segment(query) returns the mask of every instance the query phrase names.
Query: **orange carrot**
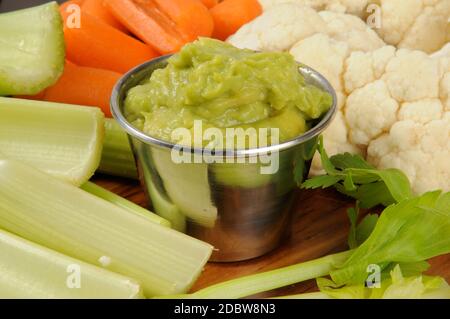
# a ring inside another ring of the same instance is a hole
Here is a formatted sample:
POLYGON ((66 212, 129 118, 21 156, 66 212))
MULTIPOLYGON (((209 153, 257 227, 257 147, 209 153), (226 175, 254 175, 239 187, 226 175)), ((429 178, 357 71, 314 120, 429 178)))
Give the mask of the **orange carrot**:
POLYGON ((115 71, 120 73, 124 73, 136 66, 157 56, 157 53, 149 46, 132 37, 125 34, 93 17, 86 13, 81 14, 81 24, 79 28, 69 26, 65 22, 64 32, 66 47, 66 55, 69 60, 81 66, 85 66, 110 70, 115 71))
POLYGON ((219 0, 200 0, 206 7, 210 9, 211 8, 215 6, 219 3, 219 0))
POLYGON ((110 10, 129 30, 146 43, 152 46, 162 54, 177 52, 183 45, 196 39, 200 36, 211 36, 213 29, 213 20, 207 8, 199 0, 109 0, 104 3, 110 10))
POLYGON ((257 0, 225 0, 210 10, 210 11, 214 20, 214 28, 213 37, 222 40, 226 39, 233 34, 243 25, 251 21, 262 13, 262 8, 257 0))
POLYGON ((127 29, 115 18, 106 7, 103 0, 85 0, 81 8, 83 13, 87 13, 97 18, 107 24, 123 32, 128 33, 127 29))
POLYGON ((37 95, 29 98, 54 102, 100 107, 107 117, 111 117, 110 106, 109 102, 112 90, 115 84, 120 78, 122 74, 111 71, 87 67, 81 67, 66 61, 64 72, 56 84, 48 88, 44 91, 37 95))

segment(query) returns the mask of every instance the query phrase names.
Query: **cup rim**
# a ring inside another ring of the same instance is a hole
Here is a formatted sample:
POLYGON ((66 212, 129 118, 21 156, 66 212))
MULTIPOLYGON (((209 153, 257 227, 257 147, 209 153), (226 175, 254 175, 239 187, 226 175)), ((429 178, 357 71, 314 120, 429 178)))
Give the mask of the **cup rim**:
MULTIPOLYGON (((222 150, 223 157, 232 157, 253 156, 257 155, 283 151, 304 143, 311 140, 321 134, 331 123, 337 113, 337 96, 335 90, 327 79, 321 74, 312 68, 303 64, 299 64, 299 71, 304 75, 308 75, 321 85, 321 89, 329 93, 332 97, 332 104, 330 108, 317 124, 304 133, 294 138, 281 143, 264 147, 246 149, 222 150)), ((207 148, 199 148, 179 145, 153 137, 143 132, 134 126, 127 120, 122 111, 122 107, 123 101, 120 100, 120 94, 124 85, 136 74, 155 64, 162 62, 168 59, 172 55, 164 55, 140 64, 123 75, 115 85, 113 89, 110 101, 111 112, 113 116, 125 131, 131 136, 146 144, 149 144, 161 148, 172 149, 181 147, 193 154, 203 154, 207 148)))

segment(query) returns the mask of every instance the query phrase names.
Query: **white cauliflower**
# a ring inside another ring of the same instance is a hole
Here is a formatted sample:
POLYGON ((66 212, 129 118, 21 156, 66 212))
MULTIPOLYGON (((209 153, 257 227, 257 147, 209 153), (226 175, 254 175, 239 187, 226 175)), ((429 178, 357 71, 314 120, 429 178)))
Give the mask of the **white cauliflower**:
POLYGON ((370 28, 363 20, 353 15, 328 11, 321 11, 319 14, 327 24, 329 35, 336 40, 346 42, 352 50, 356 50, 369 51, 377 49, 381 47, 385 44, 380 38, 375 31, 370 28))
MULTIPOLYGON (((383 42, 378 35, 360 19, 352 15, 328 11, 317 12, 298 3, 307 4, 308 1, 291 1, 282 5, 269 7, 261 16, 238 31, 230 40, 235 46, 260 50, 288 50, 298 61, 310 66, 323 74, 336 90, 339 110, 335 119, 323 134, 325 147, 331 155, 344 152, 359 153, 379 168, 395 167, 403 170, 411 181, 414 192, 418 193, 435 189, 450 190, 450 47, 446 46, 431 56, 423 52, 409 49, 398 49, 383 42), (311 21, 316 21, 316 31, 311 21), (311 15, 308 20, 303 14, 311 15)), ((387 14, 393 12, 390 6, 398 6, 400 21, 387 21, 396 32, 379 33, 391 43, 400 44, 412 43, 412 26, 403 29, 403 23, 418 24, 417 19, 409 19, 406 13, 421 16, 425 11, 442 5, 439 0, 411 0, 411 8, 405 8, 401 0, 392 0, 390 5, 382 0, 384 18, 393 19, 387 14)), ((315 156, 310 173, 317 174, 322 172, 319 158, 315 156)), ((431 42, 441 42, 430 39, 427 50, 431 51, 431 42)))
POLYGON ((265 12, 250 23, 246 24, 235 34, 228 39, 228 42, 240 48, 246 48, 254 50, 275 51, 282 51, 287 50, 300 40, 310 36, 316 33, 325 31, 327 28, 326 24, 316 11, 309 7, 293 4, 280 4, 265 12))
POLYGON ((368 21, 379 17, 379 28, 374 26, 375 30, 384 41, 399 48, 417 49, 429 53, 439 50, 446 42, 450 41, 450 0, 260 0, 264 10, 269 10, 275 7, 281 3, 288 3, 308 6, 318 11, 326 10, 326 11, 351 14, 368 21))
POLYGON ((397 101, 391 97, 385 81, 377 80, 366 85, 350 94, 347 100, 345 112, 345 117, 350 128, 350 141, 356 145, 366 146, 375 138, 384 132, 388 131, 393 124, 397 121, 397 113, 399 106, 397 101))
POLYGON ((350 142, 367 150, 367 159, 379 168, 398 168, 404 171, 410 179, 415 194, 434 189, 450 190, 450 109, 447 105, 450 92, 450 65, 446 57, 433 58, 420 51, 401 49, 394 52, 392 47, 385 47, 378 50, 366 53, 356 52, 346 61, 347 68, 344 76, 346 91, 348 95, 345 111, 345 117, 350 133, 350 142), (363 72, 358 71, 358 66, 371 70, 363 72))
POLYGON ((368 0, 259 0, 264 10, 268 10, 274 6, 284 3, 291 3, 308 6, 318 11, 325 10, 343 13, 347 13, 362 16, 368 4, 368 0))
POLYGON ((379 3, 381 10, 381 28, 376 30, 386 43, 402 48, 418 49, 430 53, 435 51, 442 47, 450 38, 449 18, 450 18, 450 0, 371 0, 370 3, 379 3))
POLYGON ((368 150, 368 160, 374 164, 379 168, 397 168, 402 170, 407 175, 411 182, 414 192, 419 194, 427 191, 441 189, 445 191, 450 191, 450 114, 448 111, 445 116, 438 120, 433 120, 427 123, 422 123, 411 120, 407 120, 396 122, 392 127, 389 133, 384 134, 377 139, 370 143, 368 150))

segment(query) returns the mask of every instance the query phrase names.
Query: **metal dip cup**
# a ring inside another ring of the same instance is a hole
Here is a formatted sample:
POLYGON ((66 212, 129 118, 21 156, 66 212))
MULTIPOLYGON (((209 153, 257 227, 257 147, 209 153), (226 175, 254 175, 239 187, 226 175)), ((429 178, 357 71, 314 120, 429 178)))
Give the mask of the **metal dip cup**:
MULTIPOLYGON (((128 90, 150 76, 155 69, 166 67, 168 55, 140 65, 123 76, 114 89, 111 100, 112 112, 115 118, 129 135, 139 172, 139 178, 156 213, 171 221, 172 227, 213 245, 216 249, 211 258, 212 261, 240 261, 260 256, 277 247, 285 236, 289 233, 290 215, 294 192, 298 185, 308 174, 318 137, 331 122, 336 112, 336 94, 328 81, 317 72, 305 66, 299 66, 299 70, 308 83, 316 86, 330 93, 333 98, 333 105, 329 111, 314 127, 304 134, 294 139, 277 145, 255 149, 234 150, 223 156, 225 163, 176 163, 172 159, 171 154, 174 144, 151 137, 132 126, 123 115, 123 102, 128 90), (279 168, 276 173, 267 175, 261 174, 261 162, 258 156, 268 151, 278 155, 279 168), (247 159, 247 163, 226 163, 227 159, 235 161, 247 159), (249 163, 252 158, 256 163, 249 163)), ((203 149, 192 148, 189 152, 202 155, 203 149)))

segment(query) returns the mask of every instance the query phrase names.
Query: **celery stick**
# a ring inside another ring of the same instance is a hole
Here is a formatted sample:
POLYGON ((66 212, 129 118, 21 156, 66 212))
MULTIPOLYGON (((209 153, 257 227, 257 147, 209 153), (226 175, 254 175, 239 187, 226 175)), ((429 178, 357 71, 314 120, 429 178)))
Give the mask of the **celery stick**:
POLYGON ((63 71, 65 55, 63 25, 58 6, 55 1, 44 5, 8 13, 0 14, 0 95, 29 95, 36 94, 56 82, 63 71))
POLYGON ((22 161, 54 176, 78 186, 89 180, 97 168, 100 160, 104 128, 104 117, 100 109, 96 108, 10 98, 0 97, 0 151, 9 158, 22 161))
POLYGON ((198 291, 188 296, 194 298, 224 299, 235 298, 242 298, 257 294, 300 282, 328 275, 335 265, 344 262, 351 255, 352 251, 348 251, 340 253, 326 256, 315 260, 309 261, 286 267, 243 277, 217 284, 198 291))
POLYGON ((116 176, 137 179, 138 175, 134 158, 127 134, 114 119, 105 119, 105 135, 101 160, 99 168, 99 172, 116 176))
POLYGON ((130 201, 122 197, 99 186, 91 182, 88 182, 81 186, 82 189, 94 195, 110 202, 130 212, 146 218, 151 221, 166 227, 170 227, 170 223, 169 221, 130 201))
POLYGON ((213 248, 208 244, 166 227, 160 226, 137 214, 131 214, 126 210, 33 168, 12 160, 0 160, 0 227, 24 238, 62 253, 95 265, 100 265, 110 270, 135 279, 140 282, 147 297, 162 295, 183 293, 187 291, 199 275, 210 256, 213 248))
POLYGON ((104 299, 111 298, 143 298, 140 284, 126 277, 61 254, 23 239, 0 229, 0 298, 33 298, 44 299, 51 298, 83 298, 100 298, 104 299))

